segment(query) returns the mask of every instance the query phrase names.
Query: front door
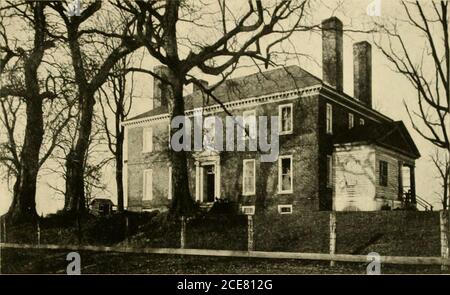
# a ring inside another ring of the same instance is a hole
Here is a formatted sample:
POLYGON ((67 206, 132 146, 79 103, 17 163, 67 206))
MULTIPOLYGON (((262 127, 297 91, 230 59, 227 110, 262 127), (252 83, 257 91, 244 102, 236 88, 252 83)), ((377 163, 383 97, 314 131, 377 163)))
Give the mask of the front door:
POLYGON ((203 185, 204 185, 203 190, 203 202, 214 202, 215 196, 215 165, 207 165, 203 166, 204 175, 203 180, 204 178, 203 185))

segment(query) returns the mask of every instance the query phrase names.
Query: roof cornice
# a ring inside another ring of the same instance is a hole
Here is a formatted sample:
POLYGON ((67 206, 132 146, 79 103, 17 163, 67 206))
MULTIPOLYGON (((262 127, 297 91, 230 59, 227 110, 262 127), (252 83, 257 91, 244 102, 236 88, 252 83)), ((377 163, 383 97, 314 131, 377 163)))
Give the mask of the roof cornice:
MULTIPOLYGON (((270 103, 285 100, 296 99, 300 97, 306 97, 319 94, 323 84, 318 84, 313 86, 266 95, 239 100, 223 103, 224 107, 229 111, 244 108, 253 105, 258 105, 270 103)), ((163 114, 122 122, 122 126, 126 126, 145 125, 152 122, 166 120, 170 119, 170 115, 167 113, 163 114)), ((217 113, 223 111, 223 106, 215 103, 214 105, 192 109, 185 111, 185 116, 193 116, 195 112, 202 111, 204 115, 217 113)))
MULTIPOLYGON (((356 112, 370 117, 374 120, 380 122, 384 121, 393 122, 392 119, 364 105, 358 101, 345 94, 336 92, 333 88, 325 84, 317 84, 317 85, 281 92, 255 97, 223 103, 223 105, 216 104, 209 106, 192 109, 184 111, 186 116, 193 116, 195 112, 202 111, 204 115, 217 113, 223 111, 223 106, 228 110, 234 110, 244 108, 250 106, 271 103, 284 100, 295 99, 319 94, 332 101, 356 112), (356 110, 354 107, 360 108, 356 110)), ((122 123, 122 126, 138 126, 145 125, 157 121, 170 120, 169 112, 157 115, 126 121, 122 123)))

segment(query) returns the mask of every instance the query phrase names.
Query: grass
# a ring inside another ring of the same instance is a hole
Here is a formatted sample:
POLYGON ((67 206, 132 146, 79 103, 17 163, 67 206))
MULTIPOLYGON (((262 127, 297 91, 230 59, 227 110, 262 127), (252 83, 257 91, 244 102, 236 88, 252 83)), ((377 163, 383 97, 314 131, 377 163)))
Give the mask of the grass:
POLYGON ((264 216, 255 216, 255 244, 256 250, 265 251, 278 251, 301 252, 326 253, 329 251, 329 212, 298 212, 288 215, 281 215, 276 212, 271 212, 264 216))
POLYGON ((372 252, 377 252, 381 255, 404 256, 440 256, 440 241, 439 212, 397 211, 383 211, 379 212, 353 212, 349 213, 343 212, 337 213, 337 253, 348 254, 366 254, 372 252))
POLYGON ((187 248, 207 249, 238 250, 247 250, 247 216, 219 215, 214 215, 212 216, 206 216, 190 221, 187 226, 187 248))

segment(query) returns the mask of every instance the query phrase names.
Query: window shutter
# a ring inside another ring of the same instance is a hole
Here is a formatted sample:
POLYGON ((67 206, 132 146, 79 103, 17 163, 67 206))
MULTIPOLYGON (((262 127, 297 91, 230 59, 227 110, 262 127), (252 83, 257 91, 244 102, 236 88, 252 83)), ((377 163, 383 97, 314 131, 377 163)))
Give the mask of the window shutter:
POLYGON ((152 176, 152 171, 151 169, 149 170, 144 170, 143 189, 143 200, 152 200, 153 194, 152 187, 153 189, 152 176))
POLYGON ((153 133, 152 128, 144 128, 143 131, 143 152, 151 152, 153 149, 153 133))
POLYGON ((168 199, 171 200, 172 198, 172 167, 167 168, 169 169, 169 173, 168 186, 168 199))

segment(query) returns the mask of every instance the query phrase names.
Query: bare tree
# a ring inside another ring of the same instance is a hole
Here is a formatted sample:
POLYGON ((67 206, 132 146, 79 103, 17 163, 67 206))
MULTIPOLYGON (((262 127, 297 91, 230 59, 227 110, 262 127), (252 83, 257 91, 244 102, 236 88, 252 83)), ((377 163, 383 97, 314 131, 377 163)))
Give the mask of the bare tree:
MULTIPOLYGON (((413 128, 425 139, 446 153, 450 152, 449 130, 450 126, 450 58, 449 19, 449 11, 448 0, 426 2, 412 1, 402 1, 402 6, 407 19, 393 24, 377 24, 380 30, 387 39, 384 43, 382 39, 376 42, 377 46, 389 61, 393 64, 396 71, 406 77, 417 92, 417 99, 414 107, 405 103, 413 128), (406 30, 416 32, 415 36, 421 36, 420 40, 415 39, 413 44, 400 30, 406 30)), ((444 188, 448 195, 449 187, 444 188)))
MULTIPOLYGON (((124 57, 140 47, 133 37, 133 26, 135 19, 122 12, 119 16, 120 23, 107 23, 109 30, 103 30, 94 26, 92 20, 100 14, 99 10, 107 4, 99 0, 95 0, 88 5, 79 16, 67 16, 64 2, 54 2, 50 4, 63 23, 65 34, 57 37, 67 44, 72 62, 75 79, 79 109, 79 122, 75 142, 67 156, 66 163, 66 179, 65 202, 64 210, 68 213, 77 213, 85 210, 85 190, 84 181, 85 161, 89 146, 89 142, 92 130, 92 124, 94 112, 95 94, 106 81, 110 71, 116 63, 124 57), (102 51, 100 56, 90 56, 99 52, 93 49, 94 44, 99 44, 97 36, 101 36, 119 40, 118 45, 109 51, 102 51)), ((114 13, 104 8, 104 13, 114 13)))
POLYGON ((447 210, 449 205, 450 183, 450 155, 447 151, 442 152, 437 148, 435 154, 431 158, 439 174, 438 176, 442 189, 440 193, 438 193, 441 202, 443 207, 443 210, 447 210))
MULTIPOLYGON (((149 53, 162 64, 168 66, 169 72, 168 77, 156 77, 168 84, 171 90, 172 96, 169 102, 171 118, 184 115, 185 110, 183 86, 193 83, 202 86, 192 73, 199 70, 205 74, 212 75, 222 75, 233 70, 235 65, 243 58, 249 58, 260 64, 267 66, 274 64, 271 54, 273 49, 282 42, 290 37, 294 31, 303 29, 301 23, 305 13, 308 1, 270 1, 250 0, 245 3, 221 0, 210 4, 202 2, 188 1, 116 1, 115 6, 134 15, 137 20, 137 30, 138 40, 143 43, 149 53), (206 38, 195 38, 195 31, 201 32, 206 38), (181 32, 179 23, 183 23, 186 32, 181 32)), ((187 155, 185 151, 171 153, 171 158, 173 170, 173 196, 171 212, 176 215, 190 215, 196 210, 188 186, 188 178, 187 155)), ((172 135, 180 128, 172 128, 172 135)))
MULTIPOLYGON (((93 118, 92 132, 89 139, 88 150, 83 164, 85 168, 83 177, 85 190, 85 209, 88 209, 91 202, 98 193, 102 193, 106 191, 106 186, 104 182, 103 173, 104 169, 114 158, 109 155, 105 137, 105 133, 103 129, 103 123, 100 116, 95 115, 93 118)), ((67 155, 69 154, 76 137, 79 121, 72 120, 59 135, 59 141, 58 145, 59 149, 53 154, 51 164, 42 169, 44 175, 51 175, 52 179, 46 183, 54 192, 56 196, 65 198, 65 190, 61 185, 59 180, 66 181, 67 177, 66 163, 67 155)))
POLYGON ((20 169, 20 148, 17 142, 17 129, 18 121, 20 121, 19 115, 22 110, 23 112, 23 101, 14 97, 13 98, 8 97, 4 98, 0 98, 0 103, 1 111, 0 122, 5 131, 3 142, 0 147, 0 163, 5 169, 5 179, 8 183, 12 179, 16 179, 20 169))
POLYGON ((133 91, 134 87, 133 80, 133 72, 131 72, 131 76, 129 81, 127 81, 127 69, 132 68, 131 56, 122 59, 114 66, 108 81, 102 89, 99 101, 101 108, 103 120, 103 126, 106 136, 109 150, 113 154, 115 161, 115 176, 117 192, 117 206, 119 212, 124 211, 124 198, 123 175, 123 158, 124 136, 124 128, 121 124, 128 115, 131 109, 133 101, 133 91), (112 114, 113 119, 112 128, 109 119, 112 114))
POLYGON ((53 136, 50 136, 50 144, 45 151, 41 148, 49 136, 45 134, 47 123, 43 115, 46 111, 46 102, 52 103, 61 93, 57 90, 58 78, 47 71, 47 75, 42 75, 45 52, 55 47, 55 42, 47 35, 48 27, 46 11, 47 2, 24 1, 19 3, 7 1, 0 9, 3 18, 7 18, 16 22, 22 22, 32 32, 29 40, 14 39, 11 34, 17 27, 8 27, 2 22, 0 29, 0 35, 4 42, 0 48, 1 56, 1 75, 5 82, 0 89, 0 95, 2 114, 1 122, 7 131, 7 143, 3 146, 2 163, 6 165, 8 176, 12 175, 16 178, 13 190, 13 201, 7 216, 14 222, 19 222, 32 220, 37 216, 36 209, 36 186, 39 169, 52 153, 56 145, 58 134, 68 120, 59 115, 53 116, 53 123, 63 123, 57 127, 53 125, 53 136), (19 145, 17 139, 19 115, 23 109, 25 121, 23 140, 19 145))

